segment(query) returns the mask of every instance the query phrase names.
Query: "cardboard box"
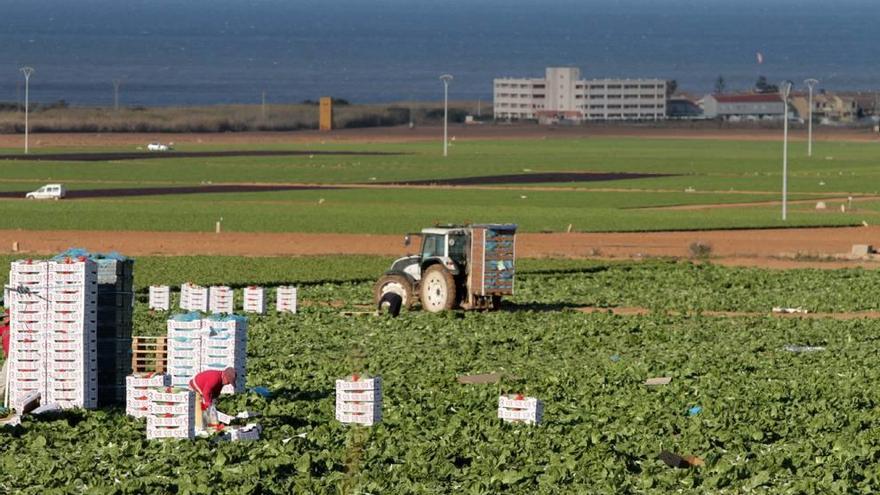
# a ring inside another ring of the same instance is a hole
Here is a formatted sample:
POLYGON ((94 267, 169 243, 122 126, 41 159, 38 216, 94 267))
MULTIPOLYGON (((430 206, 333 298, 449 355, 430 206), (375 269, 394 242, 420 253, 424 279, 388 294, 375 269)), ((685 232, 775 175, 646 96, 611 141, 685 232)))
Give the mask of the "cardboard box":
POLYGON ((254 286, 249 286, 244 289, 243 294, 243 308, 245 312, 249 312, 261 314, 264 314, 266 310, 265 288, 254 286))
POLYGON ((149 291, 149 309, 160 310, 166 311, 170 310, 171 295, 169 286, 150 286, 149 291))
POLYGON ((336 417, 340 422, 367 425, 372 425, 381 421, 382 413, 382 400, 381 377, 364 377, 353 375, 336 381, 336 417))
POLYGON ((297 288, 292 286, 279 286, 276 290, 276 310, 279 312, 297 313, 297 288))
POLYGON ((543 403, 539 400, 533 397, 525 397, 518 395, 499 396, 498 413, 498 418, 508 422, 521 422, 533 424, 538 424, 542 421, 543 411, 543 403))
POLYGON ((346 424, 358 424, 366 426, 371 426, 380 422, 382 418, 381 414, 376 415, 353 413, 345 413, 337 411, 335 416, 337 421, 346 424))
POLYGON ((195 437, 195 427, 187 425, 167 426, 161 425, 157 425, 154 416, 148 415, 147 420, 146 438, 150 440, 155 439, 164 439, 168 438, 193 440, 195 437))

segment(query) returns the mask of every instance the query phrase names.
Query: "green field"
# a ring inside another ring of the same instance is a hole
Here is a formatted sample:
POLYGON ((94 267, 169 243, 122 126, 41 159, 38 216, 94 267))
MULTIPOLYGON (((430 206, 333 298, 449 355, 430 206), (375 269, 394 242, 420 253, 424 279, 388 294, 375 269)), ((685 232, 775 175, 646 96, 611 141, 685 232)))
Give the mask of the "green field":
POLYGON ((876 462, 880 453, 880 390, 870 385, 880 379, 876 363, 879 320, 854 321, 779 319, 769 317, 711 318, 698 315, 700 310, 743 310, 767 312, 774 304, 834 312, 880 309, 875 293, 880 279, 878 270, 796 270, 777 272, 678 262, 616 263, 563 260, 521 260, 517 293, 501 312, 432 314, 405 312, 398 318, 347 318, 318 302, 345 301, 347 306, 371 301, 371 282, 390 260, 376 257, 272 258, 147 257, 136 260, 136 334, 164 333, 164 315, 145 310, 146 286, 157 283, 297 284, 307 304, 298 315, 252 317, 248 340, 248 383, 272 390, 269 400, 250 394, 222 399, 220 409, 262 411, 263 439, 251 444, 145 440, 143 423, 118 411, 70 412, 55 421, 25 420, 21 428, 0 428, 0 486, 5 493, 480 493, 687 493, 876 493, 880 488, 876 462), (349 428, 334 421, 333 380, 354 371, 381 374, 384 384, 384 422, 372 428, 349 428), (546 402, 544 423, 537 427, 507 425, 496 419, 497 395, 510 391, 536 396, 546 402), (658 311, 648 316, 616 316, 572 311, 581 305, 649 307, 658 311), (514 376, 497 385, 466 386, 456 383, 456 375, 504 370, 514 376), (705 466, 677 471, 656 458, 662 450, 700 456, 705 466), (641 383, 652 375, 673 377, 666 387, 648 388, 641 383), (797 354, 783 350, 789 344, 825 347, 823 351, 797 354), (667 316, 661 309, 688 312, 691 316, 667 316), (693 406, 703 407, 698 415, 687 414, 693 406))
MULTIPOLYGON (((780 143, 769 142, 614 138, 588 138, 509 141, 455 141, 448 159, 440 157, 435 143, 263 146, 259 149, 297 149, 401 152, 396 156, 321 156, 157 159, 109 162, 0 162, 0 191, 28 191, 48 182, 64 182, 71 189, 176 186, 231 183, 282 183, 349 184, 548 172, 634 172, 672 174, 668 177, 557 184, 510 185, 503 190, 423 189, 344 189, 276 192, 123 197, 42 203, 0 199, 0 228, 51 229, 93 229, 209 231, 221 216, 226 231, 397 233, 436 222, 517 221, 524 231, 564 231, 570 223, 578 231, 622 231, 856 224, 876 221, 876 209, 867 208, 842 215, 832 203, 833 212, 815 213, 812 203, 793 205, 788 223, 780 221, 778 205, 714 210, 678 211, 644 209, 652 207, 778 200, 781 184, 780 143)), ((875 143, 820 142, 812 159, 807 159, 800 143, 792 143, 789 188, 791 200, 879 194, 880 180, 875 143)), ((221 148, 181 147, 180 151, 221 148)))

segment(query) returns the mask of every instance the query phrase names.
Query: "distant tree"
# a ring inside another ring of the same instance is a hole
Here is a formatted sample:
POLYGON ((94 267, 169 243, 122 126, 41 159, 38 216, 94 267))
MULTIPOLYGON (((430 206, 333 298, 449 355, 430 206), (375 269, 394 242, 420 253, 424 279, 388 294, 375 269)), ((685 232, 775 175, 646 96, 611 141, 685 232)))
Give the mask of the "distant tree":
POLYGON ((780 91, 777 85, 768 84, 766 76, 760 75, 757 80, 755 84, 755 91, 758 93, 776 93, 780 91))
POLYGON ((667 81, 666 88, 666 97, 668 98, 675 94, 678 85, 677 80, 674 79, 672 80, 667 81))
POLYGON ((719 75, 715 82, 714 88, 714 92, 717 94, 723 94, 725 90, 726 86, 726 83, 722 75, 719 75))

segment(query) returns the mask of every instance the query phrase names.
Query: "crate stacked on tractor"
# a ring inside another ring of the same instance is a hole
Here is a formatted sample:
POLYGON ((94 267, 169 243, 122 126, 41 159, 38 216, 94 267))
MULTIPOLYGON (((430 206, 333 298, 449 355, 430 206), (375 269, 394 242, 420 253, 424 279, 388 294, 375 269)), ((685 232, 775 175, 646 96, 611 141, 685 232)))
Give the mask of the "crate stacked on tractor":
POLYGON ((246 368, 245 364, 247 341, 247 319, 241 316, 231 315, 213 315, 203 320, 201 344, 201 370, 222 370, 228 367, 234 368, 236 372, 236 380, 234 384, 230 384, 223 387, 223 393, 243 393, 245 389, 246 375, 246 368))
POLYGON ((168 372, 171 376, 171 386, 187 387, 191 378, 201 371, 201 355, 202 321, 200 313, 193 313, 175 315, 167 321, 168 364, 168 372))
POLYGON ((382 389, 380 377, 367 378, 355 375, 336 380, 336 419, 343 423, 370 426, 381 421, 382 417, 382 389))
POLYGON ((92 408, 97 407, 97 266, 95 262, 85 257, 48 262, 48 289, 47 294, 49 303, 47 345, 47 378, 45 403, 57 403, 62 407, 73 407, 92 408))
POLYGON ((293 286, 278 286, 276 289, 276 308, 278 312, 297 313, 297 288, 293 286))
POLYGON ((171 304, 171 298, 170 287, 166 285, 160 286, 149 286, 149 309, 166 311, 170 310, 171 304))
POLYGON ((220 314, 230 314, 234 313, 234 297, 233 290, 227 286, 212 286, 209 290, 209 309, 211 313, 220 314))
POLYGON ((184 310, 191 311, 207 312, 209 307, 209 291, 207 287, 195 285, 188 282, 181 286, 180 308, 184 310))
POLYGON ((193 439, 195 435, 195 393, 187 388, 169 387, 159 387, 149 389, 148 396, 150 403, 150 412, 147 418, 147 439, 176 438, 193 439))
POLYGON ((542 421, 543 411, 543 402, 533 397, 525 397, 518 394, 516 395, 503 395, 499 397, 498 413, 498 418, 508 422, 517 422, 533 424, 538 424, 542 421))
POLYGON ((245 312, 261 314, 264 314, 266 310, 266 305, 265 290, 263 287, 249 286, 243 290, 243 308, 245 312))
POLYGON ((152 388, 165 387, 170 385, 170 376, 159 373, 136 373, 126 377, 126 413, 131 416, 139 418, 146 417, 150 414, 150 402, 149 392, 152 388))
POLYGON ((30 394, 38 393, 45 397, 46 390, 47 350, 46 342, 49 326, 48 303, 48 264, 43 261, 24 260, 12 262, 9 276, 11 317, 10 322, 10 353, 8 357, 8 404, 17 405, 30 394))

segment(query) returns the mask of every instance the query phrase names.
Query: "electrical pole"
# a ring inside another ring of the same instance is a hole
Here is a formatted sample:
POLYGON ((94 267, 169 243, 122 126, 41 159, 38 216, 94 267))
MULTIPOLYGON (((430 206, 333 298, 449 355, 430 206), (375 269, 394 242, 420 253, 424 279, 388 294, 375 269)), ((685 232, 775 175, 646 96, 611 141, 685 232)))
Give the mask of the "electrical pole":
POLYGON ((119 89, 122 82, 120 79, 113 79, 112 83, 114 88, 114 111, 118 112, 119 108, 119 89))
POLYGON ((34 72, 34 68, 27 66, 20 69, 25 78, 25 154, 29 154, 29 125, 28 121, 29 115, 29 78, 34 72))
POLYGON ((813 91, 815 86, 819 81, 812 78, 808 78, 804 82, 807 86, 809 90, 809 96, 808 100, 809 104, 809 108, 808 137, 808 157, 812 157, 812 137, 813 115, 813 91))
POLYGON ((784 118, 783 161, 783 173, 782 196, 782 220, 787 221, 787 181, 788 165, 787 161, 788 137, 788 102, 792 86, 791 81, 784 81, 780 86, 780 91, 784 106, 784 118))
POLYGON ((262 118, 264 121, 266 118, 266 92, 264 89, 262 92, 261 108, 261 112, 262 118))
POLYGON ((445 74, 439 77, 444 84, 444 121, 443 152, 443 156, 446 157, 448 153, 448 134, 447 130, 448 120, 448 90, 449 82, 453 80, 453 76, 449 74, 445 74))

